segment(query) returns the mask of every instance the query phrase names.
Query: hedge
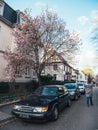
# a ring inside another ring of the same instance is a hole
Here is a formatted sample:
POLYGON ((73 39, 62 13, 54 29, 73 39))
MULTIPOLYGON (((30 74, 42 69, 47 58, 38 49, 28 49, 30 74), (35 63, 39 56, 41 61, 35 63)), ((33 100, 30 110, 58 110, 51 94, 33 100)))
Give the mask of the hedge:
POLYGON ((9 91, 9 83, 7 82, 0 82, 0 93, 8 93, 9 91))

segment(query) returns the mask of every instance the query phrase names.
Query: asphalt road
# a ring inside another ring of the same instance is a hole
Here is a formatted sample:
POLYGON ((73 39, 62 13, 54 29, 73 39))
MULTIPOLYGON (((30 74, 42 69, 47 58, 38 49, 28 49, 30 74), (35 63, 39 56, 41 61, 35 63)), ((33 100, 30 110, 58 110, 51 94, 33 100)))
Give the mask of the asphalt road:
MULTIPOLYGON (((82 95, 80 99, 78 101, 74 101, 72 102, 72 106, 69 108, 65 108, 61 113, 59 119, 55 122, 39 123, 31 123, 23 122, 18 119, 8 124, 7 124, 1 128, 0 129, 1 130, 98 130, 98 88, 94 88, 94 94, 93 98, 94 106, 87 107, 86 104, 86 100, 85 95, 82 95)), ((6 107, 0 108, 0 111, 10 114, 10 109, 11 111, 12 106, 8 106, 6 107)))

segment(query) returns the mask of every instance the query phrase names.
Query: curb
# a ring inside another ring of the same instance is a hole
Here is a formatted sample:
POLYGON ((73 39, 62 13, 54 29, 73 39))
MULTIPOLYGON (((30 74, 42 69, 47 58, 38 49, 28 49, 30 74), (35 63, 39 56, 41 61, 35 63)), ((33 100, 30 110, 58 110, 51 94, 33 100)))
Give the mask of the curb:
POLYGON ((0 107, 6 106, 17 102, 21 100, 19 99, 20 100, 16 100, 9 102, 1 104, 0 103, 0 107))
POLYGON ((9 123, 15 120, 15 117, 11 116, 12 117, 9 117, 5 119, 0 121, 0 128, 9 123))
MULTIPOLYGON (((15 116, 4 113, 0 111, 0 119, 1 117, 0 124, 0 128, 9 123, 15 120, 15 116)), ((21 100, 15 100, 10 102, 9 102, 1 104, 0 103, 0 108, 8 105, 13 104, 21 100)))

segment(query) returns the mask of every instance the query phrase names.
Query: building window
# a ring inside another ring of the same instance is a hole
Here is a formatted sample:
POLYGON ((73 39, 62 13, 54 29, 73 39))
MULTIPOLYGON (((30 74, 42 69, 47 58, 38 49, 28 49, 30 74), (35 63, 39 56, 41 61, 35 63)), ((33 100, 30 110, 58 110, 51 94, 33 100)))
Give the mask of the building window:
POLYGON ((30 78, 30 72, 29 68, 26 68, 25 71, 25 76, 26 78, 30 78))
POLYGON ((82 79, 82 75, 80 75, 80 79, 82 79))
POLYGON ((22 77, 22 74, 20 68, 20 64, 16 66, 15 75, 15 77, 22 77))
POLYGON ((54 64, 53 66, 53 70, 57 70, 58 67, 57 64, 54 64))
POLYGON ((1 1, 0 4, 0 15, 3 15, 4 5, 1 1))
POLYGON ((66 73, 68 70, 68 66, 66 66, 66 73))
POLYGON ((20 13, 19 17, 19 21, 20 23, 24 23, 26 20, 26 18, 25 18, 23 13, 20 13))
POLYGON ((36 72, 37 71, 33 70, 32 71, 33 76, 36 76, 36 72))
POLYGON ((25 22, 24 18, 20 17, 20 23, 24 23, 25 22))
POLYGON ((68 68, 68 73, 69 71, 69 66, 68 68))
POLYGON ((55 73, 53 76, 53 80, 57 81, 56 80, 57 76, 55 73))
POLYGON ((64 71, 68 70, 65 68, 67 68, 64 64, 64 71))
POLYGON ((42 74, 45 74, 45 69, 43 69, 42 72, 42 74))

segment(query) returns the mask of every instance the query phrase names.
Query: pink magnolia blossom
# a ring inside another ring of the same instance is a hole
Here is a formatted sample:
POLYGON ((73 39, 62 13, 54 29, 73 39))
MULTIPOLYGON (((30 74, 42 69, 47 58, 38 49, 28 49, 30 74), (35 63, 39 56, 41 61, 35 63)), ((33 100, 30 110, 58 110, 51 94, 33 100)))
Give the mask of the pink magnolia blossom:
POLYGON ((15 39, 14 44, 16 45, 16 49, 15 47, 13 52, 12 52, 9 50, 6 51, 4 56, 7 61, 8 61, 8 65, 6 69, 11 75, 11 77, 15 77, 15 75, 16 69, 22 72, 28 67, 30 69, 34 69, 37 75, 39 80, 40 80, 39 78, 42 71, 45 66, 45 64, 47 61, 48 60, 44 58, 44 62, 42 62, 42 58, 48 53, 51 48, 52 48, 57 51, 63 51, 63 53, 66 49, 66 52, 72 55, 71 53, 78 47, 79 40, 78 36, 74 36, 72 37, 67 28, 66 30, 66 22, 65 24, 64 20, 60 19, 56 13, 50 12, 47 10, 46 10, 39 16, 34 17, 36 18, 31 18, 31 17, 27 15, 23 15, 23 17, 27 20, 23 23, 21 23, 16 25, 14 30, 13 35, 15 39))

